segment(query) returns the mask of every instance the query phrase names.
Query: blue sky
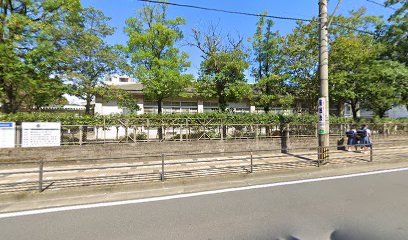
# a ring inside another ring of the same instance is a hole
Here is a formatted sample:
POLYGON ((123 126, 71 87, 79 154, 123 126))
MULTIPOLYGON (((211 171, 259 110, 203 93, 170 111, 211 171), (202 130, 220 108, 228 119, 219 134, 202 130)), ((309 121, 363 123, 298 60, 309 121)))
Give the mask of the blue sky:
MULTIPOLYGON (((318 0, 168 0, 171 2, 213 8, 254 13, 261 13, 266 9, 269 15, 273 15, 302 18, 311 18, 318 15, 318 0)), ((192 39, 191 30, 193 28, 204 29, 210 23, 218 24, 223 32, 235 34, 238 33, 246 40, 254 34, 258 18, 254 17, 214 12, 200 10, 173 6, 169 6, 168 11, 168 17, 182 16, 187 20, 187 24, 182 28, 187 42, 192 39)), ((111 23, 116 29, 116 33, 107 39, 110 44, 126 44, 127 37, 123 30, 127 18, 136 15, 137 10, 143 6, 143 3, 135 0, 80 0, 84 6, 92 6, 104 12, 104 14, 112 18, 111 23)), ((367 7, 367 14, 376 15, 380 15, 387 17, 394 11, 371 3, 366 0, 343 0, 339 9, 338 14, 346 15, 350 10, 357 9, 363 6, 367 7)), ((183 46, 182 50, 186 52, 190 55, 191 67, 188 71, 196 76, 201 62, 200 52, 193 47, 183 46)), ((296 22, 284 20, 275 20, 275 29, 284 34, 290 33, 296 22)), ((332 13, 338 0, 329 0, 329 13, 332 13)), ((375 0, 381 2, 384 0, 375 0)))

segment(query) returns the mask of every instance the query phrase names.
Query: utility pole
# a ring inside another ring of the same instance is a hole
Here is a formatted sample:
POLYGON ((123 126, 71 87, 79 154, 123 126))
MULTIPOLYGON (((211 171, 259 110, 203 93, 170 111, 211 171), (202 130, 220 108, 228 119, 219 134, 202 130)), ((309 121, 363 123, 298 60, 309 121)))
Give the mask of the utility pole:
POLYGON ((328 0, 319 0, 319 39, 320 43, 319 54, 319 70, 320 90, 319 107, 318 111, 319 121, 318 127, 319 131, 318 138, 319 147, 318 154, 318 158, 319 162, 323 161, 329 157, 328 149, 329 145, 329 101, 328 78, 328 18, 327 14, 328 6, 328 0))

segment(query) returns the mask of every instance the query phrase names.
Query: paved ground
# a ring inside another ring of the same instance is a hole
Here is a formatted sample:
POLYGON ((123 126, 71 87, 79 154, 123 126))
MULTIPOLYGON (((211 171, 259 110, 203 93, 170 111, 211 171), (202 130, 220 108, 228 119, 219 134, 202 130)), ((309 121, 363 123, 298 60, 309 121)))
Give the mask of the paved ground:
POLYGON ((150 239, 266 239, 315 240, 319 239, 342 240, 395 240, 408 239, 408 209, 405 204, 408 197, 408 168, 396 172, 312 182, 300 182, 296 184, 265 187, 190 197, 95 208, 5 218, 0 214, 0 239, 42 240, 51 239, 99 239, 103 240, 150 239))

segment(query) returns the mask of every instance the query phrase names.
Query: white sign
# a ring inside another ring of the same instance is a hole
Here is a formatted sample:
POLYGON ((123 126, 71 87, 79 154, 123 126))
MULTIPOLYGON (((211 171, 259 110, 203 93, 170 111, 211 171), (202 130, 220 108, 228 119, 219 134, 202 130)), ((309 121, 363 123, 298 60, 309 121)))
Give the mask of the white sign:
POLYGON ((319 133, 323 134, 325 131, 326 115, 325 117, 326 103, 325 98, 319 98, 318 103, 318 107, 319 129, 319 133))
POLYGON ((22 147, 41 147, 56 146, 60 146, 61 140, 61 123, 57 122, 22 122, 22 147))
POLYGON ((16 134, 15 123, 13 122, 0 122, 0 148, 14 148, 15 146, 15 138, 16 134))

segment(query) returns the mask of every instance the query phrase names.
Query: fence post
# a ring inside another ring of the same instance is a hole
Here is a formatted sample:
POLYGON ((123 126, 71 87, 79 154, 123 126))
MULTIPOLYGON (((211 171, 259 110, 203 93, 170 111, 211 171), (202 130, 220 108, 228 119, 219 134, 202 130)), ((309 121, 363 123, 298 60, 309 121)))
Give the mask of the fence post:
POLYGON ((186 119, 186 141, 188 141, 190 132, 190 127, 189 126, 188 119, 186 119))
POLYGON ((374 161, 373 160, 373 144, 370 144, 370 162, 374 161))
POLYGON ((106 144, 106 120, 104 115, 103 118, 103 144, 106 144))
POLYGON ((183 124, 180 124, 180 142, 183 141, 183 134, 182 136, 183 132, 183 124))
POLYGON ((255 124, 255 138, 257 142, 259 139, 259 135, 258 131, 259 125, 257 124, 255 124))
POLYGON ((290 140, 290 125, 288 122, 285 126, 286 130, 285 132, 286 148, 286 153, 289 153, 289 148, 291 147, 290 140))
POLYGON ((151 140, 150 139, 150 122, 148 118, 147 120, 147 124, 146 122, 147 128, 147 141, 151 140))
POLYGON ((83 127, 81 124, 79 127, 79 145, 82 145, 83 141, 83 127))
POLYGON ((253 154, 251 150, 250 155, 250 165, 251 163, 250 168, 250 173, 253 173, 253 154))
POLYGON ((164 168, 164 157, 165 157, 163 153, 161 157, 162 159, 162 166, 161 177, 161 181, 164 181, 165 180, 164 173, 165 175, 164 168))
POLYGON ((16 138, 15 136, 16 143, 15 141, 16 147, 22 147, 22 126, 20 125, 16 125, 16 138))
POLYGON ((220 129, 220 137, 222 142, 224 139, 224 135, 223 137, 224 133, 224 129, 222 121, 221 120, 220 129))
POLYGON ((128 126, 127 125, 125 129, 126 143, 128 143, 129 139, 128 132, 129 128, 128 130, 128 126))
POLYGON ((39 177, 38 188, 39 192, 42 192, 43 190, 43 170, 44 164, 43 160, 40 160, 39 163, 39 177))

